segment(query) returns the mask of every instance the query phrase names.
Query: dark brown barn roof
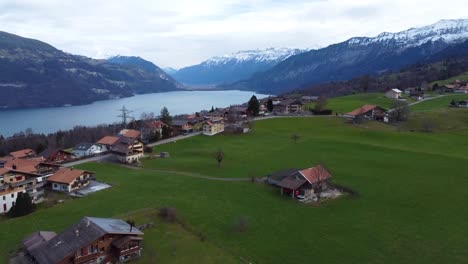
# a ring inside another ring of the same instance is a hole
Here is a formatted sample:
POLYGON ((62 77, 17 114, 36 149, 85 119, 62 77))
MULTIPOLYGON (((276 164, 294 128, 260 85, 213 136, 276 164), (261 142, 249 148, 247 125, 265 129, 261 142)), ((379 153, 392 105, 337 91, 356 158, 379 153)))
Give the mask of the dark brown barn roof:
POLYGON ((130 232, 130 225, 120 219, 102 218, 84 217, 79 222, 53 238, 37 246, 29 251, 30 254, 38 264, 49 264, 58 263, 66 258, 75 254, 81 248, 88 245, 94 241, 107 234, 133 235, 138 236, 144 234, 136 228, 134 228, 130 232))

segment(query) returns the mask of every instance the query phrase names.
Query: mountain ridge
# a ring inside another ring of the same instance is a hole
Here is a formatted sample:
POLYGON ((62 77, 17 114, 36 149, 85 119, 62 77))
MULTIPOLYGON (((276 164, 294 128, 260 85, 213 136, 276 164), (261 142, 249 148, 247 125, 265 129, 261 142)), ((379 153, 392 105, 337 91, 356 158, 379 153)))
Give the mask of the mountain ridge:
POLYGON ((223 86, 224 89, 232 89, 251 90, 269 93, 281 93, 290 90, 304 88, 316 84, 325 82, 346 80, 364 74, 376 74, 391 70, 396 70, 402 67, 427 58, 452 45, 468 39, 468 19, 459 19, 457 20, 443 20, 428 26, 417 28, 413 28, 395 33, 382 33, 375 37, 354 37, 340 43, 333 44, 321 49, 314 50, 291 57, 279 63, 271 69, 264 72, 255 74, 251 78, 223 86))
MULTIPOLYGON (((77 105, 88 104, 96 101, 133 96, 134 94, 180 90, 183 87, 154 65, 156 70, 152 71, 131 63, 113 63, 107 60, 99 60, 77 55, 73 55, 59 50, 47 43, 37 40, 26 38, 5 32, 0 32, 0 90, 2 94, 0 98, 0 108, 22 108, 51 107, 67 105, 77 105)), ((146 60, 146 65, 153 64, 146 60)))
POLYGON ((216 56, 208 59, 198 64, 186 67, 180 69, 171 75, 178 81, 190 85, 213 85, 232 82, 247 78, 258 72, 261 72, 270 69, 278 63, 290 57, 306 51, 307 50, 283 48, 268 48, 264 49, 245 50, 222 56, 216 56))

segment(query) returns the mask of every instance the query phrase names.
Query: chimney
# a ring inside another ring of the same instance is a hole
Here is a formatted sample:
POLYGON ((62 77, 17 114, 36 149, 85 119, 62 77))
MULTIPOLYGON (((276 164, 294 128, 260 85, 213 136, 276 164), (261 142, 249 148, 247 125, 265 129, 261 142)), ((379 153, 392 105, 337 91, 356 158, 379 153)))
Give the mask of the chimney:
POLYGON ((90 220, 88 218, 86 226, 87 227, 91 226, 90 225, 90 220))
POLYGON ((76 228, 75 233, 76 237, 79 237, 79 230, 77 229, 76 228))

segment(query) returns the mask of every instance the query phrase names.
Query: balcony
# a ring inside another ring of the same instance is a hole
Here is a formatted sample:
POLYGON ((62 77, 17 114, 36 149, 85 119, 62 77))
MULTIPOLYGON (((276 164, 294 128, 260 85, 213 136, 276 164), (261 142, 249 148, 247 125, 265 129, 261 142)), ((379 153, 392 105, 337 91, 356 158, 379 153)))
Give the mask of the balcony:
POLYGON ((85 263, 91 260, 96 259, 103 253, 100 252, 97 252, 82 256, 76 256, 74 260, 74 263, 78 264, 83 263, 85 263))
POLYGON ((141 250, 140 246, 135 246, 137 247, 130 248, 125 250, 121 250, 119 253, 119 257, 130 255, 136 253, 139 257, 140 253, 140 248, 141 250))

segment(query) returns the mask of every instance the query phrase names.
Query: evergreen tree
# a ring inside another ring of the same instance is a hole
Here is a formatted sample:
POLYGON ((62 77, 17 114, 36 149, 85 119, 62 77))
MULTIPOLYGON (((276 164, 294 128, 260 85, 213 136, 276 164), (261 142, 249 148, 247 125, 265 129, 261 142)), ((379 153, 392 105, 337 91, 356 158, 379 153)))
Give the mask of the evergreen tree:
POLYGON ((34 205, 31 198, 28 193, 18 193, 18 196, 15 203, 12 207, 8 213, 8 216, 13 217, 19 217, 32 213, 34 210, 34 205))
POLYGON ((248 111, 254 116, 258 116, 259 112, 260 105, 258 100, 254 94, 249 101, 248 104, 248 111))
POLYGON ((167 138, 171 136, 172 130, 171 131, 170 127, 164 126, 162 128, 162 137, 163 139, 167 138))
POLYGON ((271 98, 269 98, 267 102, 267 108, 269 112, 272 112, 274 107, 273 102, 271 98))
POLYGON ((161 121, 166 124, 170 126, 172 123, 172 118, 167 108, 168 107, 163 107, 161 111, 160 118, 161 121))

